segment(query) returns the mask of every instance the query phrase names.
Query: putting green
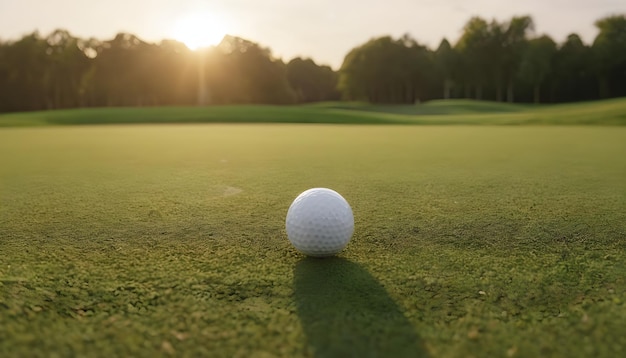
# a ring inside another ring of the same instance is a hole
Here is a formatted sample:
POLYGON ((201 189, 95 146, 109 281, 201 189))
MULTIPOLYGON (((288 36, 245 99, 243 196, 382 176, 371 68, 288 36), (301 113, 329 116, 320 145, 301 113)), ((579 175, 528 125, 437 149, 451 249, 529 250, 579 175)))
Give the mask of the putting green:
POLYGON ((200 125, 85 126, 8 128, 0 130, 0 356, 86 355, 105 356, 179 356, 270 357, 345 356, 351 352, 360 356, 518 356, 622 356, 626 347, 626 127, 361 126, 264 124, 260 125, 200 125), (302 190, 318 186, 334 188, 351 203, 355 217, 355 237, 337 260, 307 260, 288 245, 283 222, 290 203, 302 190))

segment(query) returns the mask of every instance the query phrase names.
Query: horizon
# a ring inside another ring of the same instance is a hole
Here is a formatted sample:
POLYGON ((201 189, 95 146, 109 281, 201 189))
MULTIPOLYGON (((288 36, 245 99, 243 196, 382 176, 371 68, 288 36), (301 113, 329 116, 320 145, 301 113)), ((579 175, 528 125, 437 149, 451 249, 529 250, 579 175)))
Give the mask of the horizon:
POLYGON ((529 15, 534 19, 536 35, 547 34, 560 44, 570 33, 576 33, 589 45, 598 33, 593 23, 603 17, 626 13, 626 3, 613 0, 594 1, 578 0, 565 6, 560 6, 561 1, 545 1, 535 0, 522 4, 503 4, 495 0, 445 1, 444 3, 428 1, 389 0, 383 5, 374 2, 356 7, 354 0, 334 1, 325 0, 316 4, 295 4, 281 0, 274 0, 260 4, 250 0, 218 1, 181 0, 174 4, 165 0, 136 0, 131 3, 114 0, 105 4, 90 5, 77 0, 60 0, 53 4, 38 0, 26 0, 21 2, 9 4, 0 1, 0 41, 13 40, 35 31, 45 36, 56 29, 63 29, 78 37, 106 40, 121 32, 130 33, 147 42, 157 43, 166 39, 173 39, 184 43, 192 49, 216 44, 225 35, 237 36, 270 48, 274 57, 287 61, 295 57, 310 58, 320 64, 330 65, 334 69, 338 69, 349 50, 373 38, 389 35, 395 37, 408 33, 421 44, 434 50, 444 37, 453 44, 457 41, 466 22, 473 16, 479 16, 487 20, 508 21, 512 16, 529 15), (197 36, 203 30, 207 36, 197 36), (271 11, 279 6, 282 11, 271 11))

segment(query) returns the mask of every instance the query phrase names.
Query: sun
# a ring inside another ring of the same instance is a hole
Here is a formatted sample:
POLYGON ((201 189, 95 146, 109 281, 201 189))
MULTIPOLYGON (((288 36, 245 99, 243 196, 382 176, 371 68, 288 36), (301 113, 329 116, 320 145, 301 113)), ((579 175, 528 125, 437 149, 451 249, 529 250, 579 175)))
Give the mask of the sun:
POLYGON ((184 15, 177 20, 172 28, 171 35, 174 39, 183 43, 192 50, 196 50, 216 45, 220 42, 227 33, 228 29, 228 23, 224 18, 209 12, 195 12, 184 15))

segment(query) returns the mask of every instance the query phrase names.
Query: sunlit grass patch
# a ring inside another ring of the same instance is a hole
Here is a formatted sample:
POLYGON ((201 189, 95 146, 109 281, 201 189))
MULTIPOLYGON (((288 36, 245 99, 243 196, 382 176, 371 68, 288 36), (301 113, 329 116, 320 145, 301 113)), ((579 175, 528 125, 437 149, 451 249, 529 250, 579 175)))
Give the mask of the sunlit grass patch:
POLYGON ((0 131, 0 341, 1 356, 81 355, 122 356, 186 355, 193 356, 341 356, 348 351, 414 356, 424 352, 429 356, 620 356, 625 345, 626 243, 626 132, 623 127, 579 126, 466 126, 250 125, 186 125, 10 127, 0 131), (288 245, 283 224, 290 202, 303 190, 317 186, 334 188, 350 202, 355 216, 355 236, 337 261, 307 260, 288 245), (371 342, 358 343, 372 334, 371 342))

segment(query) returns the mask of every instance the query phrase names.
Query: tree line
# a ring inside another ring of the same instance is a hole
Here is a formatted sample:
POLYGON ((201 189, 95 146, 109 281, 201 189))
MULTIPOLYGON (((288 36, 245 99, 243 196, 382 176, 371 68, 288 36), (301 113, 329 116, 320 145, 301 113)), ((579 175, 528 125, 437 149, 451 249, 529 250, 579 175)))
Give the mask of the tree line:
POLYGON ((339 88, 344 98, 379 103, 411 103, 415 101, 442 98, 470 98, 514 102, 567 102, 626 96, 626 16, 620 15, 599 19, 595 24, 599 31, 592 45, 585 44, 577 34, 570 34, 563 43, 557 44, 549 35, 531 36, 535 26, 530 16, 518 16, 504 22, 493 20, 489 22, 480 17, 473 17, 467 22, 459 39, 453 44, 444 38, 436 50, 430 50, 407 35, 397 39, 386 37, 377 38, 351 50, 347 55, 339 72, 339 88))
POLYGON ((45 36, 34 32, 14 41, 0 41, 0 112, 86 107, 261 103, 284 104, 340 100, 354 100, 375 103, 407 103, 442 98, 469 98, 515 102, 562 102, 626 96, 626 15, 616 15, 597 20, 598 34, 591 45, 585 44, 577 34, 571 34, 560 45, 547 35, 533 36, 534 21, 528 16, 519 16, 503 22, 474 17, 467 22, 459 39, 453 44, 444 38, 435 50, 419 44, 412 36, 375 38, 349 51, 338 71, 299 56, 287 62, 273 56, 271 50, 249 40, 227 35, 219 45, 195 53, 179 42, 170 40, 150 44, 131 34, 121 33, 109 40, 84 39, 73 36, 66 30, 57 30, 45 36))
POLYGON ((193 52, 180 42, 165 40, 157 44, 144 41, 132 34, 120 33, 110 40, 82 39, 72 36, 67 30, 57 30, 44 37, 36 32, 24 36, 17 41, 0 43, 0 112, 85 107, 178 105, 260 103, 283 104, 319 101, 338 100, 340 96, 336 87, 338 74, 328 66, 318 65, 310 59, 295 58, 287 63, 272 57, 270 50, 250 41, 227 35, 218 46, 203 51, 193 52))

